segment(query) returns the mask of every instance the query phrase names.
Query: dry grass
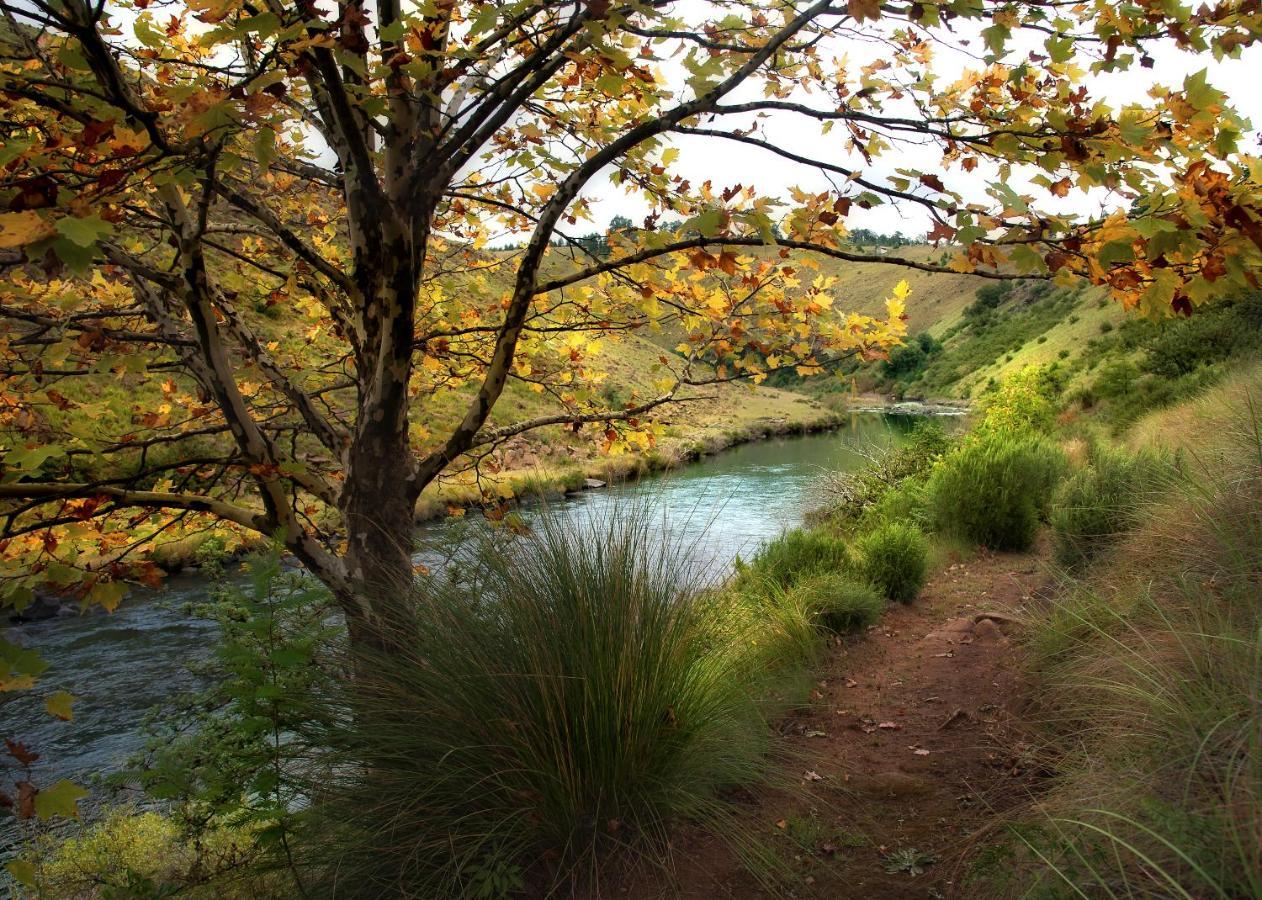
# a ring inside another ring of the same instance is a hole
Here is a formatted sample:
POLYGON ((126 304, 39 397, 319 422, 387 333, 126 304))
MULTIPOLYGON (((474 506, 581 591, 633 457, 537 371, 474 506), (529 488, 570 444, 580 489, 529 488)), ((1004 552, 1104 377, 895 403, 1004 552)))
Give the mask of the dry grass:
POLYGON ((1138 526, 1091 573, 1072 583, 1032 623, 1030 645, 1047 766, 1058 774, 1052 788, 1014 831, 1015 864, 987 873, 993 888, 1005 897, 1262 897, 1262 649, 1260 645, 1262 574, 1262 411, 1253 406, 1262 370, 1255 368, 1190 404, 1150 416, 1130 438, 1133 446, 1181 449, 1183 469, 1160 486, 1162 497, 1145 511, 1138 526))

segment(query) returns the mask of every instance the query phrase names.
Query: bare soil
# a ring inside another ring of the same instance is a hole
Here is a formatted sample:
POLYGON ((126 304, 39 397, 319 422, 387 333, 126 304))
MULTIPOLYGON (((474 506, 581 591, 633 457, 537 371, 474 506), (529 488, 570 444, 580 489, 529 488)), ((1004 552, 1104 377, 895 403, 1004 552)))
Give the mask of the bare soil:
POLYGON ((605 894, 645 900, 661 897, 708 898, 947 898, 976 896, 961 880, 988 832, 1004 811, 1031 798, 1042 777, 1027 756, 1021 720, 1027 694, 1020 675, 1020 648, 1013 640, 1027 604, 1047 584, 1045 545, 1027 554, 981 553, 963 562, 951 562, 936 574, 915 604, 894 607, 864 636, 837 643, 822 666, 809 708, 780 722, 785 750, 785 775, 797 781, 796 789, 762 791, 745 798, 744 824, 789 867, 772 888, 761 882, 725 843, 705 833, 682 834, 674 848, 676 883, 629 883, 605 894))

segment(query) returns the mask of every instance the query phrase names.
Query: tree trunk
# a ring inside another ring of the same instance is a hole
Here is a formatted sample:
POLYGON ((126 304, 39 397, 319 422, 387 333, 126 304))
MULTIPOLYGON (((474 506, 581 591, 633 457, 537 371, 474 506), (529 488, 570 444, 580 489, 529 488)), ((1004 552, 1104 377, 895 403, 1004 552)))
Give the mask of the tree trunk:
POLYGON ((373 350, 359 374, 359 411, 356 428, 346 452, 346 476, 340 504, 348 539, 345 560, 349 580, 357 597, 344 599, 352 645, 387 653, 412 644, 415 631, 411 613, 413 572, 412 559, 415 503, 422 485, 417 484, 415 456, 409 438, 409 384, 412 372, 415 302, 426 237, 401 224, 398 218, 386 216, 381 231, 385 238, 370 263, 364 262, 359 279, 368 301, 363 312, 364 332, 375 338, 373 350))

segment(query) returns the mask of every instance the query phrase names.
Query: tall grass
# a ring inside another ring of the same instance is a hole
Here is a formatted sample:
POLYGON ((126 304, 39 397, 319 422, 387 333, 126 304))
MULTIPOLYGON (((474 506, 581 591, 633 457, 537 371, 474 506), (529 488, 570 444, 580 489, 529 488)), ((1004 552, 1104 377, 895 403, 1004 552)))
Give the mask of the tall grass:
POLYGON ((878 588, 887 599, 908 604, 917 597, 928 576, 928 543, 923 534, 913 525, 897 522, 892 522, 860 535, 855 542, 858 570, 867 581, 878 588))
POLYGON ((669 864, 668 828, 680 820, 702 821, 724 830, 723 786, 756 781, 769 739, 764 717, 771 684, 803 661, 767 635, 770 616, 732 606, 734 595, 698 581, 686 549, 664 542, 649 515, 621 515, 578 528, 544 515, 528 537, 485 536, 465 558, 459 570, 426 582, 418 597, 419 642, 412 653, 374 660, 344 698, 348 716, 321 742, 340 751, 313 789, 302 861, 324 893, 340 896, 491 896, 523 889, 534 895, 599 878, 603 866, 640 861, 669 864), (779 666, 767 665, 768 654, 780 654, 779 666))
POLYGON ((1202 444, 1216 445, 1211 460, 1194 461, 1098 568, 1033 620, 1030 649, 1047 739, 1048 765, 1059 773, 1056 782, 1015 841, 1018 863, 999 884, 1002 896, 1030 896, 1230 898, 1262 896, 1262 609, 1262 416, 1247 402, 1236 407, 1226 428, 1202 437, 1202 444))

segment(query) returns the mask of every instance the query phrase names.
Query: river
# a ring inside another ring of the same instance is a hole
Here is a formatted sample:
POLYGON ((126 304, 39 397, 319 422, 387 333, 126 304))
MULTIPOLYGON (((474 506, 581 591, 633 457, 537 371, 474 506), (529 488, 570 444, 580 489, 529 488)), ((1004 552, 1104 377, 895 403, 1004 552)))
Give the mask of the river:
MULTIPOLYGON (((189 616, 183 606, 206 595, 207 582, 196 576, 171 577, 162 591, 131 595, 113 615, 101 612, 9 627, 8 638, 38 650, 49 664, 36 693, 0 695, 0 736, 19 739, 42 755, 34 766, 36 782, 46 784, 64 777, 83 782, 115 770, 143 744, 142 720, 148 711, 176 693, 198 687, 188 662, 206 658, 216 639, 216 625, 189 616), (59 722, 43 711, 40 697, 54 690, 67 690, 76 697, 74 722, 59 722)), ((913 416, 867 412, 854 414, 839 430, 807 436, 774 438, 733 448, 640 484, 581 492, 549 504, 551 511, 579 523, 586 517, 604 513, 636 491, 648 491, 655 510, 660 507, 675 537, 693 541, 713 565, 728 566, 738 554, 748 556, 759 544, 801 521, 804 512, 817 501, 820 475, 861 467, 866 452, 898 442, 916 420, 913 416)), ((433 522, 421 530, 422 541, 442 542, 461 526, 458 520, 433 522)))

